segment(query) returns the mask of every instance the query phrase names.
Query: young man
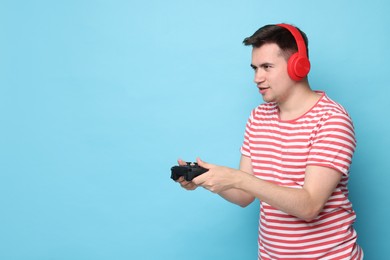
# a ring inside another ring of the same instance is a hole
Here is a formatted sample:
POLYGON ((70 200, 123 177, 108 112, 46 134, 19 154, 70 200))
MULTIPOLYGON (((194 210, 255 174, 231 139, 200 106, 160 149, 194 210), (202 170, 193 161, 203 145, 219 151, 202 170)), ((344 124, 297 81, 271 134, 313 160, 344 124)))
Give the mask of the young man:
MULTIPOLYGON (((330 99, 324 92, 314 91, 310 88, 307 77, 310 68, 306 35, 296 27, 285 24, 264 26, 244 40, 244 44, 253 46, 251 66, 255 71, 254 81, 265 102, 253 110, 247 122, 239 170, 207 163, 197 159, 199 165, 210 170, 189 183, 181 177, 178 181, 184 189, 192 190, 200 186, 220 195, 227 200, 243 207, 247 206, 257 198, 261 201, 260 224, 258 241, 259 247, 259 259, 363 259, 363 252, 356 242, 357 236, 353 226, 356 217, 348 197, 348 187, 349 169, 356 144, 352 120, 343 107, 330 99)), ((186 163, 179 159, 179 164, 186 163)))

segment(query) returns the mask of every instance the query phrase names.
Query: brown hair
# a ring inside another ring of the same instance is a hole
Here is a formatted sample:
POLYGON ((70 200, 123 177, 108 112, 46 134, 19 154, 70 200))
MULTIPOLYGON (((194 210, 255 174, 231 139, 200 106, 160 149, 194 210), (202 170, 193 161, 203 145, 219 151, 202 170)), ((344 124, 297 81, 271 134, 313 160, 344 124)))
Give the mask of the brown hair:
MULTIPOLYGON (((258 48, 265 44, 273 43, 277 44, 282 51, 281 55, 287 59, 294 53, 298 51, 298 48, 295 40, 292 34, 285 28, 281 27, 277 25, 265 25, 259 29, 251 36, 244 39, 243 44, 247 46, 251 45, 253 48, 258 48)), ((306 48, 307 56, 309 56, 308 45, 308 39, 305 33, 298 28, 297 28, 301 34, 305 42, 306 48)))

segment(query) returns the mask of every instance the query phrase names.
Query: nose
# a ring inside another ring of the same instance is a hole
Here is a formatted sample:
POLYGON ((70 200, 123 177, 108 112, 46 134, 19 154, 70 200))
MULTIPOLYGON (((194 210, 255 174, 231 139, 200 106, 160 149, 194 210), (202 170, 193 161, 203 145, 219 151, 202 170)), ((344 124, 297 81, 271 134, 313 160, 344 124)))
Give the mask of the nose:
POLYGON ((256 69, 255 71, 254 78, 254 82, 258 85, 260 83, 264 82, 265 79, 263 71, 260 69, 256 69))

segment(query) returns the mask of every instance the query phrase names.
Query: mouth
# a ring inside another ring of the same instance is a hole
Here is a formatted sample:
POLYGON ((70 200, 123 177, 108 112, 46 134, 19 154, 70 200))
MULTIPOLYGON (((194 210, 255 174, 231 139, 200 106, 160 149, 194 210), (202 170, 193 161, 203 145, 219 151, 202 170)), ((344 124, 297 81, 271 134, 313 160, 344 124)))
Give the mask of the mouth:
POLYGON ((259 91, 263 96, 265 93, 270 87, 262 87, 258 86, 259 91))

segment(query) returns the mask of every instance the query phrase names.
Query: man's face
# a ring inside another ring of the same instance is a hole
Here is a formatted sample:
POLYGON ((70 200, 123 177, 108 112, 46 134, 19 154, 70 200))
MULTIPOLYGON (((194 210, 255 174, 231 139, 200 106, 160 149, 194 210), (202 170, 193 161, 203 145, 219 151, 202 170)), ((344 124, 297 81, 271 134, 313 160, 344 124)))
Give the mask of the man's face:
POLYGON ((265 102, 270 102, 283 103, 287 98, 293 85, 295 82, 288 77, 287 66, 287 62, 283 56, 281 56, 281 51, 277 44, 266 44, 258 48, 253 48, 252 53, 252 63, 251 65, 255 72, 254 82, 255 82, 265 102))

